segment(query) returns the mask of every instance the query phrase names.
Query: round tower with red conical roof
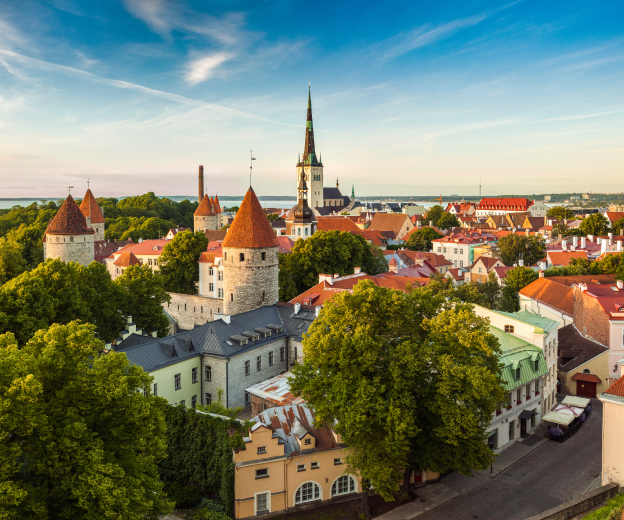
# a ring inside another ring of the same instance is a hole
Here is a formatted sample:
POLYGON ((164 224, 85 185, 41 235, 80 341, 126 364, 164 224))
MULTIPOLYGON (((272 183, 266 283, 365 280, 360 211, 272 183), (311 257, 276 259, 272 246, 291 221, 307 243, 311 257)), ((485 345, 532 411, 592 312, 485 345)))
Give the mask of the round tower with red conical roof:
POLYGON ((252 310, 262 306, 275 304, 279 298, 278 268, 279 260, 279 243, 267 218, 252 188, 250 187, 222 243, 224 274, 224 314, 233 315, 252 310))
POLYGON ((209 230, 214 231, 220 229, 219 224, 219 217, 215 210, 215 205, 213 200, 206 194, 203 198, 197 209, 194 213, 194 231, 204 231, 209 230))
POLYGON ((86 266, 94 261, 94 249, 95 231, 88 225, 85 217, 70 194, 54 217, 50 222, 44 234, 44 259, 57 258, 66 262, 73 261, 86 266))
POLYGON ((94 231, 96 241, 101 240, 105 240, 105 220, 103 213, 90 189, 88 189, 83 199, 79 209, 85 217, 87 225, 87 227, 91 227, 94 231))

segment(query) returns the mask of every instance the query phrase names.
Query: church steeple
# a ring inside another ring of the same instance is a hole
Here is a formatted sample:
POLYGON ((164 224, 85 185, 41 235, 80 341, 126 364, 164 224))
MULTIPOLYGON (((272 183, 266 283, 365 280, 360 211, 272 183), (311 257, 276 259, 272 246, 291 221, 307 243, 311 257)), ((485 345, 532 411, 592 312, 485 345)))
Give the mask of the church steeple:
POLYGON ((309 87, 306 128, 304 152, 302 160, 302 164, 313 165, 319 165, 315 152, 315 148, 312 113, 311 102, 311 93, 309 87))
POLYGON ((352 184, 352 191, 351 196, 352 202, 355 198, 354 189, 354 184, 352 184))

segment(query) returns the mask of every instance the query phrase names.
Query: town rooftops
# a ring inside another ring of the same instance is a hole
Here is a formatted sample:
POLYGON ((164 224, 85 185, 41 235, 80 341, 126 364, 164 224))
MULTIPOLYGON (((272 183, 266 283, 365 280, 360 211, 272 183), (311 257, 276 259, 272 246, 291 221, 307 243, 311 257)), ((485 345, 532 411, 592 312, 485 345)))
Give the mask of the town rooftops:
POLYGON ((227 248, 259 248, 278 247, 279 243, 252 187, 250 186, 231 225, 225 238, 222 243, 222 247, 227 248))
POLYGON ((95 199, 90 189, 88 189, 82 201, 79 209, 86 218, 90 216, 92 224, 97 223, 105 223, 105 219, 100 208, 95 199))
POLYGON ((128 267, 134 265, 141 265, 141 261, 130 251, 126 251, 121 253, 118 257, 112 264, 118 267, 128 267))
MULTIPOLYGON (((615 397, 624 398, 624 377, 620 377, 617 381, 606 390, 600 397, 611 398, 615 397)), ((621 401, 621 398, 616 400, 621 401)))
POLYGON ((394 234, 394 238, 401 230, 406 221, 411 222, 409 218, 406 214, 382 213, 376 213, 373 218, 369 227, 369 229, 375 230, 390 231, 394 234))
POLYGON ((617 285, 595 285, 589 284, 587 285, 580 285, 578 289, 589 296, 594 298, 611 320, 624 320, 624 289, 620 289, 617 285))
POLYGON ((582 250, 580 251, 548 251, 547 254, 550 263, 554 266, 568 266, 571 260, 577 258, 588 259, 586 251, 582 250))
POLYGON ((74 200, 70 194, 65 201, 54 217, 48 225, 45 232, 46 235, 69 235, 94 234, 94 229, 87 227, 86 219, 74 200))
POLYGON ((557 361, 558 369, 564 372, 567 372, 582 365, 588 361, 609 350, 607 346, 602 345, 584 336, 579 332, 573 323, 559 329, 558 334, 559 345, 558 346, 559 356, 557 361))
POLYGON ((291 372, 286 372, 250 387, 245 389, 249 393, 272 403, 278 406, 285 406, 306 403, 302 397, 295 396, 291 393, 290 386, 288 382, 288 378, 293 376, 291 372))
POLYGON ((546 305, 570 317, 573 316, 573 289, 552 279, 559 277, 553 277, 551 278, 539 278, 519 291, 520 298, 525 297, 546 305))
POLYGON ((317 231, 361 231, 359 227, 355 224, 353 220, 345 216, 327 216, 323 217, 317 217, 317 231))
POLYGON ((114 252, 113 256, 123 253, 130 252, 135 255, 148 256, 159 256, 163 253, 164 248, 170 241, 163 239, 149 239, 139 243, 127 245, 118 251, 114 252))
POLYGON ((476 209, 479 210, 496 210, 519 211, 527 211, 529 207, 534 203, 526 198, 482 198, 476 209))

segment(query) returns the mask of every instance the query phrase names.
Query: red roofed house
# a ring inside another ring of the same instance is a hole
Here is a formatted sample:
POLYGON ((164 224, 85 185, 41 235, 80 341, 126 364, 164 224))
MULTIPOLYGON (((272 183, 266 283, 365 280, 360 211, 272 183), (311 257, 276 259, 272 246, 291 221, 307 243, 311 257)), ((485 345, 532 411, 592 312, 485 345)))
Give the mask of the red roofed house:
POLYGON ((94 243, 95 233, 92 227, 88 226, 86 219, 70 194, 47 227, 43 239, 44 260, 51 258, 57 258, 66 262, 74 261, 86 266, 93 262, 95 257, 94 243))
POLYGON ((519 291, 520 307, 521 311, 525 310, 533 312, 538 315, 552 319, 558 322, 560 328, 573 322, 574 307, 573 298, 573 289, 565 284, 559 282, 558 277, 541 277, 519 291))
POLYGON ((141 265, 148 265, 153 270, 159 270, 158 264, 159 258, 168 242, 170 241, 163 239, 155 239, 151 240, 144 240, 140 243, 128 245, 112 253, 106 260, 107 268, 113 279, 122 274, 118 270, 119 266, 116 263, 122 255, 129 253, 139 261, 141 265))
POLYGON ((388 236, 393 239, 398 240, 403 239, 406 234, 411 230, 415 228, 408 215, 404 214, 384 213, 376 213, 367 229, 374 230, 378 230, 384 232, 389 232, 388 236))
POLYGON ((119 276, 123 275, 126 268, 134 265, 141 266, 141 261, 131 252, 127 251, 120 254, 113 263, 114 269, 114 273, 113 280, 119 276))
POLYGON ((483 246, 498 239, 490 232, 466 230, 462 232, 449 235, 432 241, 432 252, 442 255, 447 260, 453 263, 453 267, 463 268, 472 265, 474 261, 474 248, 483 246))
POLYGON ((403 249, 394 252, 399 259, 404 263, 406 267, 421 266, 426 262, 440 274, 445 274, 452 267, 452 263, 444 258, 444 256, 435 253, 429 252, 412 251, 410 250, 403 249))
POLYGON ((466 282, 487 282, 489 273, 496 267, 505 267, 505 264, 498 258, 480 256, 469 268, 469 270, 466 274, 466 282))
POLYGON ((455 215, 470 216, 474 215, 476 211, 476 203, 472 202, 462 202, 458 203, 449 203, 444 211, 455 215))
POLYGON ((527 212, 534 202, 526 198, 482 198, 476 209, 476 216, 497 215, 504 215, 508 213, 521 212, 527 212))
MULTIPOLYGON (((609 222, 609 225, 612 226, 614 222, 615 222, 623 218, 624 218, 624 212, 615 212, 607 211, 602 214, 606 217, 609 222)), ((618 232, 621 230, 616 230, 614 231, 618 232)))
POLYGON ((465 274, 463 269, 459 268, 452 268, 454 269, 449 269, 445 275, 445 277, 450 278, 455 286, 463 285, 465 282, 465 274))
POLYGON ((553 267, 568 266, 571 260, 577 258, 588 259, 586 251, 582 250, 583 251, 547 251, 547 263, 548 267, 553 267))

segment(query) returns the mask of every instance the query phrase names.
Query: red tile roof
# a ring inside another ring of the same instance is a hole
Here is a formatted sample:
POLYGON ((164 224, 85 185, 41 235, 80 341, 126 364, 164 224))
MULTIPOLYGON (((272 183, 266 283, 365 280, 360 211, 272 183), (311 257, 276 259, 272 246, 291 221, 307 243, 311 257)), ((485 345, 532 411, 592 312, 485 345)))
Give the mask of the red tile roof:
POLYGON ((105 219, 100 208, 95 199, 90 189, 88 189, 83 199, 79 209, 84 214, 85 218, 90 217, 91 219, 91 223, 105 223, 105 219))
POLYGON ((582 250, 580 251, 554 251, 546 253, 551 264, 555 266, 568 266, 573 258, 583 258, 587 259, 587 255, 586 251, 582 250))
POLYGON ((622 218, 624 218, 624 212, 606 212, 606 216, 610 223, 611 224, 616 221, 622 218))
POLYGON ((292 253, 292 249, 295 243, 290 237, 286 236, 276 236, 279 243, 279 252, 284 254, 288 254, 292 253))
POLYGON ((170 241, 162 239, 149 239, 139 243, 126 246, 119 251, 112 253, 115 255, 127 252, 131 252, 136 255, 147 255, 160 256, 162 253, 164 248, 170 241))
POLYGON ((127 251, 120 254, 113 264, 119 267, 128 267, 132 265, 142 265, 141 261, 130 251, 127 251))
POLYGON ((556 309, 569 316, 573 316, 573 292, 572 288, 554 281, 550 278, 539 278, 519 291, 520 295, 527 297, 556 309))
POLYGON ((411 223, 409 217, 405 214, 381 213, 376 213, 373 218, 370 225, 367 229, 393 232, 395 236, 399 233, 405 223, 406 220, 411 223))
POLYGON ((194 213, 194 216, 211 216, 215 215, 215 214, 212 208, 213 206, 213 201, 209 198, 207 193, 202 200, 198 207, 194 213))
POLYGON ((618 396, 623 397, 624 397, 624 377, 621 377, 610 387, 604 393, 618 396))
POLYGON ((598 274, 596 275, 586 275, 564 276, 553 276, 547 278, 552 282, 562 284, 570 287, 581 283, 588 284, 615 284, 615 274, 598 274))
POLYGON ((479 204, 476 208, 478 210, 496 210, 527 211, 529 207, 534 203, 526 198, 482 198, 479 204))
POLYGON ((487 272, 488 272, 498 263, 502 264, 502 261, 498 258, 497 258, 481 256, 472 264, 471 268, 475 266, 480 262, 485 267, 487 272))
POLYGON ((571 379, 578 381, 582 381, 593 382, 598 384, 602 383, 602 381, 598 376, 594 374, 589 374, 577 373, 573 375, 571 379))
POLYGON ((507 274, 511 270, 515 268, 512 266, 507 266, 501 267, 500 266, 492 268, 500 279, 506 278, 507 274))
POLYGON ((216 194, 213 200, 215 207, 215 213, 219 214, 222 213, 221 207, 220 204, 218 197, 216 194))
POLYGON ((331 216, 323 217, 319 216, 317 219, 317 230, 320 231, 362 231, 353 221, 353 220, 344 216, 331 216))
POLYGON ((257 248, 278 247, 279 243, 265 214, 252 188, 250 187, 231 225, 225 238, 222 243, 222 247, 247 248, 257 248))
POLYGON ((434 267, 440 267, 449 265, 453 265, 451 261, 447 260, 444 256, 429 252, 425 252, 406 250, 400 250, 395 252, 408 266, 418 264, 422 264, 422 261, 426 260, 434 267))
POLYGON ((460 268, 453 268, 448 270, 448 272, 454 279, 459 280, 463 280, 464 278, 464 273, 462 269, 460 268))
POLYGON ((45 232, 46 235, 67 235, 94 234, 93 229, 88 227, 84 216, 70 194, 67 198, 55 216, 48 225, 45 232))

